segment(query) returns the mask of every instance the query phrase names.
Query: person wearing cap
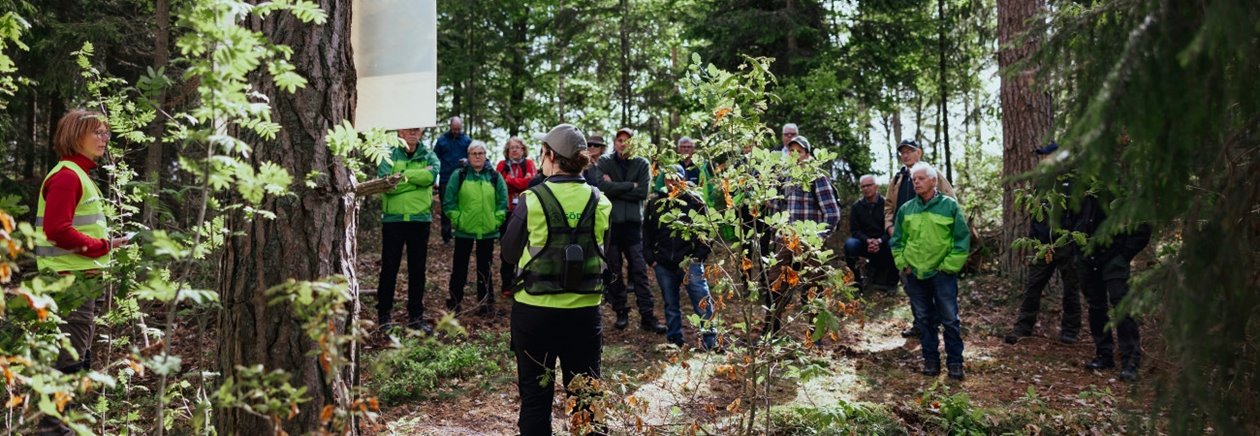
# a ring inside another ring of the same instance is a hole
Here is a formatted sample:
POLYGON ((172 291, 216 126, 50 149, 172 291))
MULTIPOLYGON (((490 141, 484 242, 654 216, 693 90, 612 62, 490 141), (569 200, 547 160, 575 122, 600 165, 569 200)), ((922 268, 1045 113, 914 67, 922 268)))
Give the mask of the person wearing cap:
MULTIPOLYGON (((915 140, 905 139, 900 142, 897 150, 899 158, 903 164, 901 168, 893 177, 890 182, 885 196, 884 225, 887 234, 891 236, 894 231, 894 218, 897 210, 906 203, 915 197, 913 185, 910 181, 911 175, 909 169, 919 162, 923 152, 915 140)), ((953 187, 945 177, 937 172, 936 190, 946 196, 955 197, 953 187)), ((917 328, 918 323, 916 320, 912 325, 901 333, 901 337, 910 338, 919 337, 921 332, 917 328)))
POLYGON ((691 215, 702 215, 706 213, 706 206, 703 200, 690 189, 685 170, 681 165, 672 165, 663 172, 665 184, 647 206, 643 234, 644 254, 645 262, 654 268, 655 276, 661 289, 667 328, 666 339, 669 343, 679 346, 685 345, 682 329, 682 316, 680 306, 680 286, 684 286, 691 301, 693 310, 702 320, 701 348, 707 350, 716 348, 716 332, 712 325, 713 305, 705 275, 704 264, 710 253, 710 247, 696 235, 685 234, 681 231, 691 225, 691 215))
MULTIPOLYGON (((567 388, 577 375, 599 379, 602 344, 602 320, 599 307, 602 302, 604 260, 612 203, 599 190, 586 184, 580 175, 589 163, 585 136, 571 125, 561 123, 544 136, 539 166, 547 181, 523 192, 517 207, 510 218, 503 238, 502 262, 517 266, 511 318, 511 345, 517 360, 520 401, 518 428, 522 435, 550 434, 556 360, 560 360, 563 385, 567 388)), ((585 404, 579 403, 575 413, 591 413, 585 404)))
POLYGON ((862 197, 851 205, 849 223, 851 236, 845 241, 844 251, 849 268, 855 273, 857 282, 865 287, 889 289, 895 291, 897 282, 896 274, 888 244, 890 236, 884 230, 883 216, 885 200, 879 193, 875 178, 871 175, 864 175, 859 180, 859 186, 862 197), (865 269, 866 275, 864 280, 857 265, 859 256, 870 260, 865 269))
POLYGON ((389 159, 381 163, 377 170, 378 178, 400 173, 404 178, 392 190, 382 195, 382 251, 376 304, 378 325, 383 332, 393 325, 390 314, 394 303, 397 279, 405 247, 408 266, 407 318, 409 327, 431 333, 431 328, 424 320, 424 295, 426 283, 427 250, 432 218, 432 189, 442 164, 432 150, 418 146, 424 130, 420 128, 399 129, 397 133, 403 140, 403 145, 393 149, 389 159))
MULTIPOLYGON (((438 138, 434 146, 434 152, 441 162, 438 182, 435 186, 438 191, 441 204, 445 203, 445 188, 451 175, 456 169, 461 168, 467 163, 467 151, 472 139, 462 133, 462 118, 455 116, 449 119, 449 130, 438 138)), ((452 230, 450 221, 442 217, 441 222, 441 234, 444 244, 449 244, 452 237, 452 230)))
MULTIPOLYGON (((1062 309, 1058 341, 1067 344, 1076 343, 1081 324, 1081 289, 1076 264, 1077 246, 1072 242, 1047 252, 1046 256, 1033 259, 1029 265, 1029 272, 1017 318, 1012 331, 1003 338, 1007 344, 1016 344, 1021 338, 1031 336, 1036 325, 1041 305, 1042 292, 1057 270, 1063 286, 1062 309)), ((1052 228, 1050 216, 1053 207, 1049 201, 1042 200, 1042 208, 1048 212, 1040 218, 1033 217, 1030 223, 1029 237, 1037 240, 1043 244, 1050 244, 1057 238, 1054 229, 1069 229, 1073 226, 1071 214, 1062 214, 1057 226, 1052 228)), ((1044 162, 1060 147, 1055 142, 1034 150, 1044 162)), ((1064 196, 1071 194, 1071 180, 1065 176, 1054 188, 1064 196)))
POLYGON ((487 147, 483 141, 472 141, 468 149, 468 165, 453 172, 446 189, 442 210, 452 224, 455 247, 449 284, 449 297, 445 304, 448 310, 457 313, 462 311, 463 294, 467 279, 469 257, 476 248, 476 277, 478 312, 483 315, 493 315, 494 293, 490 290, 491 264, 495 242, 500 236, 500 228, 507 215, 508 203, 507 188, 503 178, 490 168, 487 162, 487 147))
POLYGON ((614 154, 600 158, 598 165, 602 177, 598 188, 611 200, 613 207, 610 220, 611 230, 608 257, 611 280, 607 288, 609 302, 616 314, 615 329, 625 329, 629 322, 626 283, 622 271, 624 258, 634 290, 640 321, 640 326, 643 330, 663 334, 667 330, 654 314, 654 303, 643 257, 642 232, 643 210, 650 188, 650 163, 644 158, 633 155, 630 140, 635 132, 626 127, 618 131, 614 139, 614 154))
MULTIPOLYGON (((498 163, 496 170, 502 177, 507 187, 508 199, 508 215, 512 212, 517 204, 519 194, 529 187, 532 180, 539 174, 533 160, 529 159, 526 145, 521 138, 513 136, 506 142, 504 150, 504 159, 498 163)), ((501 283, 501 291, 505 297, 510 297, 509 286, 512 280, 513 265, 502 264, 500 269, 501 283)), ((505 231, 507 221, 503 219, 503 224, 500 229, 501 233, 505 231)))
POLYGON ((940 372, 940 336, 943 329, 948 377, 955 380, 964 379, 963 362, 964 344, 962 340, 958 301, 958 277, 969 255, 970 243, 970 231, 959 205, 953 198, 942 195, 936 188, 938 177, 936 169, 924 162, 917 162, 909 171, 916 196, 900 208, 895 217, 895 228, 890 244, 896 267, 904 273, 906 290, 920 335, 923 364, 922 375, 936 377, 940 372))
POLYGON ((587 154, 590 159, 590 163, 582 173, 583 178, 585 179, 586 183, 597 188, 602 180, 602 175, 596 163, 604 154, 606 150, 606 144, 602 136, 596 135, 592 135, 587 138, 587 154))
MULTIPOLYGON (((825 240, 838 224, 841 217, 841 211, 832 184, 827 175, 819 174, 810 184, 809 189, 795 183, 791 182, 782 187, 782 196, 770 202, 772 211, 786 213, 788 223, 810 221, 824 225, 818 236, 825 240)), ((797 135, 788 141, 788 155, 801 163, 812 160, 812 147, 806 137, 797 135)), ((786 307, 787 301, 767 301, 769 310, 766 328, 767 333, 778 332, 781 326, 781 316, 786 307)), ((780 243, 777 249, 779 256, 785 260, 779 266, 792 265, 798 271, 803 268, 804 262, 796 257, 780 243)), ((777 292, 765 292, 764 297, 772 300, 781 297, 777 292)), ((778 266, 772 274, 774 278, 786 270, 778 266)))

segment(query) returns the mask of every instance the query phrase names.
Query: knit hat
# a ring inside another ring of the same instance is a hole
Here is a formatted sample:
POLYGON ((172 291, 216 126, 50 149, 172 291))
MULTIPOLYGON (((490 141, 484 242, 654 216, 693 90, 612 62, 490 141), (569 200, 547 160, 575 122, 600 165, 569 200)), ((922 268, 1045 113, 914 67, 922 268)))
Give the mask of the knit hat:
POLYGON ((580 131, 570 124, 565 123, 555 127, 542 138, 542 142, 558 154, 566 158, 573 158, 577 153, 584 152, 588 147, 586 138, 580 131))

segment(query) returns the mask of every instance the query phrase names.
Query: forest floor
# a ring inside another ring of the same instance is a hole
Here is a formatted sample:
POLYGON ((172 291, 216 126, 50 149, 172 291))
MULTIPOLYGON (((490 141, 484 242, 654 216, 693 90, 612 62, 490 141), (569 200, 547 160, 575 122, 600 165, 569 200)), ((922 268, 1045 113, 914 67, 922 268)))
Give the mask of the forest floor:
MULTIPOLYGON (((1154 418, 1155 380, 1172 369, 1162 361, 1162 346, 1148 321, 1143 327, 1145 362, 1137 383, 1120 382, 1117 370, 1090 372, 1081 367, 1094 353, 1086 324, 1077 344, 1058 343, 1059 293, 1048 290, 1036 334, 1012 346, 1002 342, 1017 312, 1019 289, 990 271, 961 277, 959 295, 965 342, 966 380, 960 383, 920 375, 921 359, 918 339, 902 339, 899 334, 911 321, 904 293, 874 292, 863 297, 861 314, 842 320, 839 335, 807 350, 798 360, 823 369, 806 381, 794 380, 778 385, 768 400, 774 407, 770 433, 783 434, 942 434, 946 433, 1101 434, 1158 432, 1160 419, 1154 418)), ((728 434, 734 414, 728 411, 743 382, 722 371, 737 353, 711 354, 665 346, 663 336, 638 330, 635 315, 628 330, 612 329, 613 313, 605 309, 602 377, 620 391, 617 400, 637 402, 633 413, 608 417, 612 433, 675 433, 728 434)), ((471 347, 491 353, 481 356, 495 362, 493 369, 461 378, 441 380, 436 392, 383 402, 380 420, 366 428, 373 434, 515 434, 518 403, 514 357, 506 349, 511 303, 499 295, 495 317, 464 313, 455 317, 468 336, 438 335, 437 342, 458 347, 471 347)), ((435 225, 429 248, 426 306, 430 322, 444 315, 452 247, 443 244, 435 225)), ((362 290, 375 289, 380 257, 370 242, 361 247, 359 268, 362 290)), ((391 339, 379 333, 368 342, 364 362, 380 361, 390 352, 391 339)), ((553 426, 558 434, 568 432, 562 391, 558 392, 553 409, 553 426)), ((406 266, 404 261, 393 317, 397 323, 405 319, 406 266)), ((379 366, 365 365, 365 384, 376 387, 379 366)), ((476 294, 471 270, 464 305, 469 307, 476 294)), ((375 297, 364 297, 365 318, 370 318, 375 297)), ((687 325, 686 337, 693 340, 697 333, 687 325)), ((655 313, 662 313, 658 294, 655 313)), ((765 432, 761 421, 756 432, 765 432)))

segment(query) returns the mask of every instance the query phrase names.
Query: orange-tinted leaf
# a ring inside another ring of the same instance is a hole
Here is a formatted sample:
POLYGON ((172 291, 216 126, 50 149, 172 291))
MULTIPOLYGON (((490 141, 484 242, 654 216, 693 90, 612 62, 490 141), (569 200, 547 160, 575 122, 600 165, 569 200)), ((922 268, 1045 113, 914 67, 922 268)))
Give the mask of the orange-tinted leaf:
POLYGON ((6 240, 7 248, 11 259, 16 259, 21 252, 21 248, 12 240, 6 240))
POLYGON ((731 413, 739 413, 740 408, 741 400, 740 398, 735 398, 726 408, 726 410, 731 413))
POLYGON ((54 393, 54 402, 58 411, 59 412, 63 412, 66 406, 73 397, 73 395, 69 393, 62 391, 58 391, 54 393))
POLYGON ((5 407, 10 409, 15 408, 22 404, 24 401, 24 396, 12 395, 8 401, 6 402, 5 407))
MULTIPOLYGON (((324 406, 321 411, 320 420, 322 423, 326 423, 330 422, 333 416, 334 409, 333 405, 329 404, 324 406)), ((297 409, 294 404, 290 412, 294 411, 292 409, 297 409)), ((291 413, 290 419, 295 414, 291 413)))
POLYGON ((139 363, 138 361, 133 358, 129 358, 126 362, 131 369, 137 374, 135 375, 143 376, 145 370, 144 366, 139 363))
POLYGON ((13 386, 14 382, 14 374, 8 366, 4 366, 3 369, 3 375, 8 386, 13 386))
POLYGON ((726 116, 732 112, 732 109, 728 107, 720 107, 715 113, 716 122, 721 122, 726 116))
POLYGON ((14 230, 14 223, 12 217, 6 213, 0 211, 0 226, 8 233, 12 233, 14 230))
POLYGON ((752 261, 748 258, 745 257, 741 262, 741 270, 748 271, 752 269, 753 265, 752 261))
POLYGON ((0 283, 8 283, 11 279, 11 268, 7 262, 0 262, 0 283))

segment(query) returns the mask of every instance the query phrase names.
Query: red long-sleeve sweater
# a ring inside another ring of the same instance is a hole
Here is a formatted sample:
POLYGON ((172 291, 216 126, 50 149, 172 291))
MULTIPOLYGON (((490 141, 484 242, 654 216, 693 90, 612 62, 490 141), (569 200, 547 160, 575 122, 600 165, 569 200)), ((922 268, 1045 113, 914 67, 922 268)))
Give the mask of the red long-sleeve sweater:
MULTIPOLYGON (((537 171, 533 161, 528 159, 523 159, 522 164, 512 165, 506 160, 500 161, 497 166, 497 170, 503 177, 506 185, 508 189, 509 199, 515 200, 520 192, 528 189, 530 180, 537 176, 537 171)), ((509 201, 509 212, 514 209, 516 201, 509 201)))
MULTIPOLYGON (((42 228, 48 240, 56 247, 78 253, 90 258, 102 257, 110 251, 109 239, 98 239, 87 236, 73 227, 74 211, 83 194, 82 187, 78 177, 71 169, 63 168, 45 181, 43 188, 43 198, 45 202, 44 220, 42 228)), ((73 162, 86 172, 97 166, 92 160, 81 154, 70 156, 62 156, 61 160, 73 162)))

